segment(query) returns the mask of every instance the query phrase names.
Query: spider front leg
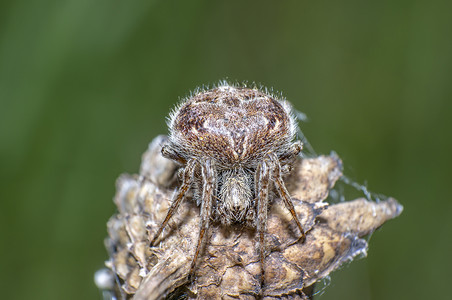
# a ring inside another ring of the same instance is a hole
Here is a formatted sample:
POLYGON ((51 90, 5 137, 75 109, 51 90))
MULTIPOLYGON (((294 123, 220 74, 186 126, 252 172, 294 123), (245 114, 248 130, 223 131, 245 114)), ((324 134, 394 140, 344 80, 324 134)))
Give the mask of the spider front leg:
POLYGON ((201 249, 201 247, 205 238, 205 234, 209 227, 210 220, 212 208, 212 202, 213 198, 216 188, 216 172, 212 160, 208 159, 202 165, 202 177, 203 187, 202 192, 201 213, 200 211, 201 219, 201 223, 196 250, 191 264, 190 271, 190 275, 192 275, 196 265, 197 258, 201 249))
POLYGON ((197 162, 193 160, 189 160, 183 171, 183 181, 181 187, 180 187, 176 196, 171 205, 165 218, 154 237, 151 242, 150 246, 155 246, 155 243, 165 227, 170 219, 176 211, 179 206, 185 194, 188 190, 193 182, 193 178, 194 172, 197 162))
POLYGON ((295 211, 289 192, 288 192, 281 175, 281 167, 278 159, 276 155, 272 155, 272 160, 274 163, 274 167, 272 179, 273 179, 276 185, 278 191, 285 204, 286 207, 290 212, 298 227, 300 231, 301 237, 300 235, 300 240, 304 241, 306 236, 301 224, 295 211))
POLYGON ((185 165, 187 162, 185 158, 179 154, 178 153, 178 152, 174 150, 174 146, 171 145, 171 144, 167 144, 162 147, 161 152, 163 157, 170 159, 179 163, 183 165, 185 165))
POLYGON ((281 167, 281 173, 286 174, 290 172, 292 165, 303 148, 303 145, 301 141, 295 141, 290 147, 287 152, 286 152, 279 156, 279 159, 277 159, 277 163, 279 160, 279 163, 281 167))
POLYGON ((270 179, 271 165, 270 167, 267 159, 264 159, 258 166, 256 170, 255 183, 255 187, 257 198, 257 230, 259 237, 259 241, 260 245, 259 250, 259 255, 262 273, 261 284, 261 292, 264 284, 265 272, 264 258, 265 260, 265 233, 267 221, 268 204, 268 200, 270 179))

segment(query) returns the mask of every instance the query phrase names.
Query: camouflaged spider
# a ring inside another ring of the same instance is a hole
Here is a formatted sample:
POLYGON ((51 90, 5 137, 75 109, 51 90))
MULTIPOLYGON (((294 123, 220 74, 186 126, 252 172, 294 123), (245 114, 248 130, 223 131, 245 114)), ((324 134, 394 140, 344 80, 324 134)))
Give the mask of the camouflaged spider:
POLYGON ((219 87, 198 93, 189 98, 173 111, 169 119, 170 136, 169 141, 162 149, 163 156, 182 165, 182 183, 163 222, 152 240, 151 245, 155 245, 158 238, 190 188, 194 188, 197 204, 201 206, 201 221, 198 241, 190 269, 192 275, 211 218, 220 221, 224 224, 243 223, 256 227, 259 237, 259 251, 262 274, 264 269, 264 235, 266 228, 270 188, 274 185, 296 223, 304 240, 305 234, 296 214, 289 194, 281 176, 288 173, 293 162, 302 148, 301 141, 292 142, 295 136, 296 124, 289 104, 257 89, 230 86, 225 83, 219 87))

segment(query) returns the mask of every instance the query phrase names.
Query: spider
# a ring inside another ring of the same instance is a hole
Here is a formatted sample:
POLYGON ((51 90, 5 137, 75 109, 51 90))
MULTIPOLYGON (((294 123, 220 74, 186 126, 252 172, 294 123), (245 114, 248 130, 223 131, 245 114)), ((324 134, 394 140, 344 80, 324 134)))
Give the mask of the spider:
POLYGON ((155 245, 158 238, 167 224, 178 208, 189 189, 193 188, 197 205, 201 207, 200 215, 201 219, 198 239, 195 253, 192 260, 189 274, 193 274, 198 256, 211 220, 216 220, 226 225, 238 223, 246 223, 256 228, 259 239, 259 256, 263 279, 265 253, 264 240, 269 202, 269 192, 274 185, 286 207, 290 212, 301 233, 300 239, 304 241, 305 235, 282 177, 290 172, 291 166, 302 148, 302 143, 298 141, 293 142, 297 126, 289 104, 285 101, 276 99, 272 96, 260 90, 246 87, 234 87, 225 83, 215 88, 199 92, 186 100, 170 114, 168 125, 170 130, 169 141, 162 148, 162 156, 181 164, 182 182, 164 220, 154 236, 150 246, 155 245))

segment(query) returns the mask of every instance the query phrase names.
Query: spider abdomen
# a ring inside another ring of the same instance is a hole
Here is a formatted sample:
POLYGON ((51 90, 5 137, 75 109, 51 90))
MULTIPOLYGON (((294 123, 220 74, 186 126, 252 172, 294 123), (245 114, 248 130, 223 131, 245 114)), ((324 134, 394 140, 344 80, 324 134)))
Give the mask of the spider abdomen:
POLYGON ((210 157, 214 159, 221 165, 232 167, 241 165, 249 167, 254 166, 268 152, 279 152, 292 140, 294 131, 291 117, 282 103, 257 90, 243 88, 223 87, 224 91, 219 88, 201 93, 191 98, 181 106, 177 112, 171 116, 172 139, 181 145, 186 145, 187 152, 198 157, 210 157))

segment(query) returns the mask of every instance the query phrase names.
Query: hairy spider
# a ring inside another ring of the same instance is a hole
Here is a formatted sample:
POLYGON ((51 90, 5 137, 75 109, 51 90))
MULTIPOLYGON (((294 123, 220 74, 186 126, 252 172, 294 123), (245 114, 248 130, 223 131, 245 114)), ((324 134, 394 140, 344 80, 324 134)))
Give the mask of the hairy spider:
POLYGON ((246 223, 256 228, 259 236, 259 251, 262 275, 264 271, 264 235, 266 228, 270 189, 274 185, 296 223, 304 240, 305 234, 296 214, 289 194, 281 177, 290 171, 291 165, 302 148, 301 141, 293 142, 296 130, 296 122, 292 114, 290 105, 285 101, 276 99, 272 96, 260 90, 243 87, 234 87, 224 83, 220 87, 198 93, 189 98, 173 111, 169 119, 170 136, 169 141, 162 149, 163 156, 182 164, 182 183, 174 199, 164 220, 152 240, 151 245, 155 243, 170 219, 176 211, 189 188, 194 188, 196 201, 201 207, 201 221, 198 241, 190 269, 191 275, 195 267, 197 258, 211 218, 218 220, 224 224, 239 223, 246 223))

